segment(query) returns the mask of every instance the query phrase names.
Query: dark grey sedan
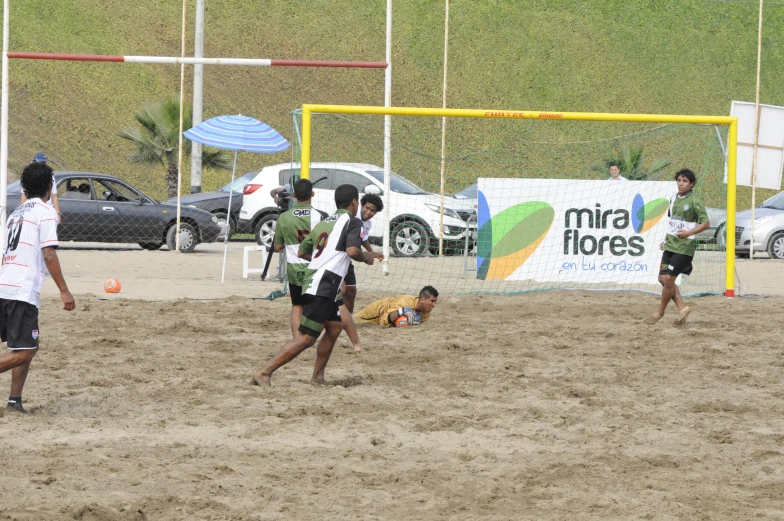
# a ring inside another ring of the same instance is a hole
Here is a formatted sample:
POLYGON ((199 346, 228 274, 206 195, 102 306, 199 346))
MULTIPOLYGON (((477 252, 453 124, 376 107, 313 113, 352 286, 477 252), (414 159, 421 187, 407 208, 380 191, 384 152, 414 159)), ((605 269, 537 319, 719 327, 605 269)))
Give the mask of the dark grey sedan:
MULTIPOLYGON (((230 227, 230 237, 235 233, 254 233, 253 229, 243 225, 238 229, 238 223, 245 223, 239 220, 239 215, 243 202, 243 187, 258 174, 258 170, 239 177, 215 191, 190 194, 181 196, 181 205, 201 209, 211 213, 217 217, 219 225, 225 230, 227 225, 227 215, 231 215, 231 219, 228 223, 230 227), (227 211, 229 204, 231 194, 231 212, 227 211)), ((176 197, 166 202, 176 205, 176 197)), ((223 230, 219 238, 223 240, 223 230)))
MULTIPOLYGON (((156 250, 167 244, 170 250, 175 248, 177 207, 173 205, 155 200, 118 178, 102 174, 79 172, 55 172, 58 199, 62 215, 58 230, 59 241, 118 243, 138 243, 143 249, 156 250)), ((197 244, 215 242, 222 231, 215 216, 208 212, 183 206, 181 210, 180 251, 191 253, 197 244)), ((17 182, 8 186, 8 204, 9 212, 21 203, 21 185, 17 182)))

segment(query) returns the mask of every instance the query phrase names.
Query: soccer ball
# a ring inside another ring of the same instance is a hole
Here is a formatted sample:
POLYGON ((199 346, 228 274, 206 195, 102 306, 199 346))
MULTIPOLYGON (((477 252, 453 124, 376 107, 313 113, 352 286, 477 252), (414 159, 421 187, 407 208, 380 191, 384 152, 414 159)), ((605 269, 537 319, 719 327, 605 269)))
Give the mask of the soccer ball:
POLYGON ((104 287, 105 292, 110 293, 119 293, 121 290, 121 284, 119 280, 115 278, 110 278, 105 282, 104 287))
POLYGON ((408 318, 405 316, 401 316, 396 319, 394 323, 395 327, 409 327, 410 323, 409 325, 408 318))

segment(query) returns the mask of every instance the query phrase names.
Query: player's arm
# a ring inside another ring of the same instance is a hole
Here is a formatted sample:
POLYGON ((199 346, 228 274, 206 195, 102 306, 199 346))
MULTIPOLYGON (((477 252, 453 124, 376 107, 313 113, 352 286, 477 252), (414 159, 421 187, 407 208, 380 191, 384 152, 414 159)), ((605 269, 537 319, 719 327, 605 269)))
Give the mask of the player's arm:
POLYGON ((710 224, 707 212, 701 200, 694 206, 697 213, 697 218, 698 226, 690 230, 679 230, 676 234, 681 238, 686 238, 690 236, 698 234, 706 230, 710 227, 710 224))
POLYGON ((280 224, 278 219, 278 224, 275 230, 272 247, 274 252, 278 252, 282 251, 285 247, 280 224))
POLYGON ((384 256, 382 253, 378 253, 374 251, 369 241, 370 240, 366 240, 362 242, 362 245, 368 253, 369 253, 376 259, 380 260, 384 260, 384 256))
POLYGON ((75 309, 75 300, 68 288, 61 269, 55 247, 46 247, 41 250, 47 269, 52 277, 60 292, 61 299, 63 303, 63 309, 70 311, 75 309))
POLYGON ((361 238, 362 226, 362 221, 357 218, 351 218, 348 224, 346 240, 346 252, 350 258, 359 262, 363 262, 369 265, 373 265, 375 259, 375 255, 369 251, 363 252, 361 248, 363 242, 361 238))
POLYGON ((312 260, 312 253, 314 249, 315 240, 314 232, 314 228, 300 244, 298 252, 298 257, 309 261, 312 260))
POLYGON ((388 304, 387 308, 381 316, 379 322, 384 327, 388 327, 393 324, 400 316, 405 316, 409 319, 410 325, 415 325, 420 323, 420 317, 411 306, 414 305, 407 296, 402 296, 388 304))

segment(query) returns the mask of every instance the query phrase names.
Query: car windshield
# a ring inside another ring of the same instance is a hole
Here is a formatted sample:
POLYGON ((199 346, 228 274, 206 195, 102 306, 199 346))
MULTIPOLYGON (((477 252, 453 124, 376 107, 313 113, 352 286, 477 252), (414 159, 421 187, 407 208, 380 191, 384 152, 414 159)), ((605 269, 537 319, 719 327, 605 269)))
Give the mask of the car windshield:
POLYGON ((255 171, 253 172, 249 172, 229 183, 220 188, 219 191, 228 192, 233 189, 234 193, 241 193, 245 184, 252 180, 259 172, 255 171))
MULTIPOLYGON (((411 195, 420 195, 428 193, 416 185, 399 175, 391 172, 390 187, 393 192, 411 195)), ((384 171, 367 171, 367 173, 377 180, 383 183, 384 177, 384 171)))
POLYGON ((468 199, 475 199, 479 196, 477 195, 478 191, 478 184, 474 184, 454 194, 456 197, 460 197, 468 199))
POLYGON ((784 190, 778 194, 763 202, 759 207, 762 208, 768 208, 780 210, 784 210, 784 190))

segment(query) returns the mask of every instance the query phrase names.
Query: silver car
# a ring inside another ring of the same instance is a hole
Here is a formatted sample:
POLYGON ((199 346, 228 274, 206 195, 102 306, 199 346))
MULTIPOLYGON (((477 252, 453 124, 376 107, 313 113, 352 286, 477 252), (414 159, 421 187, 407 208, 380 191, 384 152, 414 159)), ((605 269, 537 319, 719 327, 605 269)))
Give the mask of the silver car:
MULTIPOLYGON (((780 192, 756 207, 754 214, 754 239, 753 252, 767 252, 771 258, 784 259, 784 192, 780 192)), ((737 254, 744 255, 749 255, 751 247, 751 210, 736 213, 736 235, 735 240, 737 254)), ((720 235, 719 244, 723 245, 727 239, 723 226, 720 235)))

